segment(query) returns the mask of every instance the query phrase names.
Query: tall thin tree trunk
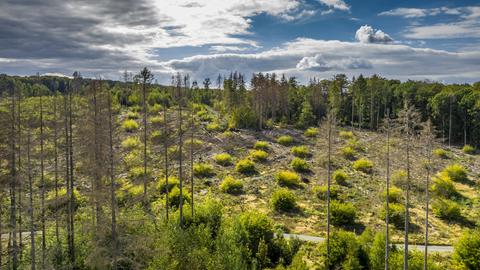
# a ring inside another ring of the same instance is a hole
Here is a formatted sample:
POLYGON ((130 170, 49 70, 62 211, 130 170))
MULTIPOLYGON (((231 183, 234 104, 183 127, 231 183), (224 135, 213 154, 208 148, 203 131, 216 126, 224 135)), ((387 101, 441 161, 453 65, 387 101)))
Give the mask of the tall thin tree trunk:
POLYGON ((351 109, 351 129, 353 132, 354 126, 354 92, 352 87, 352 97, 351 97, 352 99, 351 104, 352 102, 351 106, 352 104, 351 109))
POLYGON ((74 239, 75 235, 74 226, 74 199, 75 201, 74 194, 74 170, 73 165, 74 167, 73 154, 73 124, 72 101, 72 94, 70 91, 69 96, 69 152, 70 150, 69 156, 70 156, 69 160, 70 164, 69 168, 70 172, 70 197, 69 201, 70 215, 70 219, 71 235, 70 242, 71 240, 70 247, 70 259, 74 267, 75 265, 75 250, 74 239))
POLYGON ((180 224, 182 227, 183 223, 183 140, 182 119, 182 105, 180 100, 179 105, 178 113, 179 115, 179 178, 180 198, 179 206, 180 220, 180 224))
POLYGON ((22 216, 23 206, 22 192, 23 186, 23 179, 21 178, 22 168, 21 147, 22 143, 21 138, 22 138, 21 117, 21 92, 18 96, 17 111, 17 123, 18 121, 17 128, 18 150, 18 165, 19 171, 17 176, 18 180, 18 219, 19 229, 18 227, 19 235, 19 256, 20 260, 22 259, 23 249, 23 243, 22 238, 23 240, 23 220, 22 216))
POLYGON ((143 114, 143 164, 144 168, 143 175, 143 183, 144 187, 143 195, 144 205, 147 206, 147 121, 146 90, 146 83, 145 79, 144 79, 142 87, 142 92, 143 114))
POLYGON ((389 270, 389 249, 390 251, 389 242, 389 209, 390 187, 390 112, 388 108, 387 111, 387 152, 386 161, 387 165, 386 172, 386 217, 385 215, 386 223, 386 230, 385 251, 385 270, 389 270))
MULTIPOLYGON (((58 162, 58 123, 57 100, 57 92, 55 92, 53 104, 54 116, 53 115, 54 127, 54 167, 55 197, 55 201, 59 200, 58 199, 58 190, 59 186, 58 179, 59 181, 58 162)), ((59 220, 58 211, 55 211, 55 233, 57 249, 61 248, 60 247, 59 224, 59 220)))
POLYGON ((165 168, 165 172, 166 200, 166 219, 168 222, 169 214, 169 194, 168 183, 169 173, 168 166, 169 168, 168 159, 168 136, 167 115, 167 105, 165 101, 164 103, 163 109, 164 125, 164 159, 165 165, 164 163, 165 168))
POLYGON ((40 100, 40 162, 41 184, 41 219, 42 241, 42 256, 41 263, 42 269, 45 269, 46 249, 46 235, 45 212, 45 186, 44 163, 44 134, 43 111, 43 104, 42 95, 40 92, 39 102, 40 100))
POLYGON ((429 234, 429 210, 430 196, 429 192, 430 184, 431 162, 432 148, 432 144, 433 136, 431 136, 431 123, 429 119, 428 123, 427 130, 429 136, 427 138, 427 158, 426 187, 425 192, 426 196, 425 223, 425 233, 424 256, 424 270, 427 270, 428 266, 428 246, 429 240, 428 242, 429 234))
POLYGON ((451 140, 452 124, 452 97, 450 94, 449 99, 449 131, 448 135, 449 137, 448 139, 449 147, 451 147, 451 140))
POLYGON ((31 269, 34 270, 36 269, 36 262, 35 241, 35 222, 34 218, 33 199, 33 178, 32 174, 31 153, 30 149, 31 143, 30 124, 27 129, 27 161, 28 171, 29 193, 29 206, 30 230, 30 251, 31 269))
POLYGON ((332 120, 333 114, 329 111, 328 118, 328 156, 327 177, 327 244, 326 249, 327 253, 326 258, 326 268, 330 270, 330 264, 329 260, 330 254, 330 221, 331 217, 330 208, 330 199, 331 177, 331 152, 332 120))
POLYGON ((118 243, 117 239, 116 224, 116 212, 117 204, 116 206, 115 187, 115 176, 114 165, 113 132, 113 126, 111 97, 111 93, 107 92, 108 103, 109 123, 109 150, 110 166, 109 170, 110 178, 110 185, 111 207, 111 223, 112 245, 112 269, 115 270, 117 269, 118 243))
POLYGON ((100 210, 99 195, 100 179, 101 177, 99 171, 100 162, 99 139, 98 115, 97 94, 97 81, 92 82, 93 92, 94 117, 94 158, 95 162, 94 169, 95 170, 94 175, 94 182, 92 186, 92 198, 94 199, 94 203, 95 219, 93 223, 95 227, 99 225, 100 219, 100 210))
POLYGON ((194 172, 193 168, 194 158, 194 153, 193 149, 194 143, 194 120, 193 107, 191 110, 191 123, 190 130, 191 128, 190 148, 190 175, 191 195, 191 213, 192 219, 194 216, 194 172))
POLYGON ((409 242, 408 244, 409 238, 409 204, 410 182, 410 176, 411 178, 410 171, 410 145, 411 141, 410 134, 410 114, 409 116, 410 111, 408 109, 407 112, 406 126, 407 136, 407 143, 406 147, 407 161, 407 176, 406 187, 405 210, 405 219, 404 246, 404 270, 408 270, 408 248, 409 242))
POLYGON ((70 220, 71 213, 70 202, 69 203, 70 197, 70 168, 69 170, 70 164, 70 153, 69 146, 70 148, 69 139, 68 116, 68 93, 64 93, 63 97, 64 105, 64 119, 65 141, 65 182, 67 202, 67 246, 70 262, 72 262, 71 257, 71 239, 72 235, 71 230, 72 230, 70 220))
POLYGON ((18 269, 18 258, 17 233, 16 200, 16 185, 17 179, 16 156, 16 132, 15 121, 16 117, 15 110, 16 112, 15 99, 15 87, 16 86, 12 85, 11 108, 11 139, 11 152, 10 177, 11 175, 10 184, 10 229, 11 241, 10 250, 10 255, 12 266, 14 270, 18 269))

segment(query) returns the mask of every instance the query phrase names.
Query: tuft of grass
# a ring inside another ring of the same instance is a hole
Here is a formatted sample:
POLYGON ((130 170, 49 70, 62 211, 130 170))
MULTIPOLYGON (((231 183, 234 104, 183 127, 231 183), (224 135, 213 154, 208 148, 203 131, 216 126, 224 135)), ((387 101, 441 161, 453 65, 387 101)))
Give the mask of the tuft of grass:
POLYGON ((237 172, 244 174, 252 174, 256 173, 255 164, 254 162, 248 159, 245 159, 238 161, 235 168, 237 172))
POLYGON ((125 120, 122 125, 122 128, 127 132, 133 132, 137 130, 138 130, 139 126, 137 122, 135 120, 129 119, 130 120, 125 120))
POLYGON ((273 206, 274 210, 281 212, 288 212, 294 210, 296 207, 296 200, 295 196, 292 192, 287 189, 282 188, 274 191, 271 198, 271 205, 273 206))
POLYGON ((300 185, 300 180, 301 180, 300 176, 296 173, 292 171, 280 171, 280 172, 276 174, 275 178, 279 185, 289 187, 295 187, 300 185))
POLYGON ((140 117, 138 113, 139 112, 128 112, 127 114, 127 118, 130 119, 138 119, 140 117))
MULTIPOLYGON (((403 195, 402 191, 400 188, 393 186, 389 188, 389 202, 392 203, 400 203, 403 195)), ((380 198, 381 196, 382 201, 385 201, 387 196, 387 194, 386 190, 382 192, 380 198)))
POLYGON ((310 171, 310 167, 306 160, 296 157, 291 161, 290 166, 297 172, 308 172, 310 171))
POLYGON ((291 151, 294 156, 302 158, 306 158, 311 156, 311 154, 307 146, 303 145, 301 146, 295 146, 291 148, 291 151))
POLYGON ((262 161, 260 162, 266 161, 268 157, 268 153, 262 150, 251 150, 250 153, 249 152, 251 158, 256 161, 262 161))
POLYGON ((355 223, 356 215, 356 210, 352 203, 342 203, 335 200, 334 199, 331 203, 331 221, 334 226, 347 226, 352 225, 355 223))
POLYGON ((340 137, 345 140, 349 140, 354 139, 354 135, 353 132, 349 131, 340 131, 339 134, 340 137))
POLYGON ((292 145, 294 141, 292 136, 287 135, 282 135, 284 136, 280 136, 277 140, 277 143, 282 145, 287 146, 292 145))
POLYGON ((444 220, 450 221, 454 221, 461 220, 462 218, 461 212, 459 204, 453 201, 446 199, 438 199, 433 202, 432 207, 432 208, 434 215, 444 220))
MULTIPOLYGON (((134 167, 129 170, 128 174, 129 178, 133 180, 143 178, 145 174, 144 167, 142 166, 137 166, 139 167, 134 167)), ((151 169, 148 169, 147 167, 146 176, 149 177, 150 177, 151 173, 151 169)))
POLYGON ((222 166, 227 166, 232 164, 232 158, 230 154, 226 153, 219 153, 221 154, 217 154, 213 157, 216 163, 222 166))
MULTIPOLYGON (((178 208, 180 204, 180 188, 175 186, 169 193, 169 206, 173 208, 178 208)), ((185 189, 182 189, 183 204, 187 204, 188 203, 191 201, 191 197, 189 192, 184 188, 185 189)))
POLYGON ((475 154, 476 150, 473 146, 469 145, 464 145, 464 147, 462 149, 463 152, 467 154, 471 154, 471 155, 475 154))
POLYGON ((448 153, 446 150, 439 148, 433 150, 433 154, 437 157, 444 159, 445 159, 449 158, 448 153))
POLYGON ((152 116, 154 117, 150 117, 150 121, 152 125, 154 125, 159 126, 164 124, 164 120, 162 116, 152 116))
POLYGON ((356 138, 352 138, 347 141, 347 145, 356 151, 360 152, 364 152, 365 150, 365 149, 361 143, 356 138))
POLYGON ((225 193, 232 194, 241 194, 243 190, 243 183, 239 180, 236 179, 231 176, 226 176, 220 185, 220 190, 225 193))
POLYGON ((355 158, 356 153, 355 149, 350 146, 346 146, 341 149, 341 153, 344 158, 348 160, 354 160, 355 158))
POLYGON ((347 182, 348 176, 344 171, 340 170, 336 170, 333 174, 333 179, 338 185, 342 185, 343 186, 347 185, 347 182))
POLYGON ((202 178, 209 177, 213 176, 215 174, 213 166, 211 164, 203 163, 197 163, 199 164, 194 164, 193 168, 193 172, 195 176, 202 178))
POLYGON ((222 132, 226 130, 226 128, 218 123, 219 122, 213 122, 209 124, 206 127, 207 131, 214 132, 222 132))
POLYGON ((179 180, 177 177, 173 176, 169 176, 168 179, 168 185, 166 184, 166 180, 165 176, 158 184, 157 187, 161 194, 168 192, 171 192, 172 189, 179 186, 179 180))
MULTIPOLYGON (((326 200, 328 195, 328 186, 326 185, 323 185, 319 186, 315 186, 313 189, 314 192, 318 198, 322 200, 326 200)), ((340 192, 340 188, 339 187, 335 185, 331 185, 330 188, 330 198, 333 199, 337 199, 340 192)))
POLYGON ((453 182, 448 174, 444 172, 442 172, 433 177, 433 184, 431 188, 431 190, 435 196, 439 197, 448 198, 453 198, 458 197, 459 194, 453 182))
POLYGON ((365 158, 363 158, 356 160, 353 164, 353 168, 358 171, 360 171, 368 174, 372 173, 373 169, 373 163, 369 160, 365 158))
POLYGON ((465 168, 459 164, 453 164, 448 166, 442 171, 445 172, 451 179, 452 180, 456 182, 466 182, 469 180, 468 177, 466 168, 465 168))
POLYGON ((317 128, 311 127, 307 129, 304 133, 305 136, 308 137, 315 137, 317 136, 319 132, 317 128))
POLYGON ((270 147, 268 142, 264 141, 258 141, 254 144, 253 148, 257 150, 262 150, 267 151, 270 147))
MULTIPOLYGON (((405 218, 405 208, 403 204, 399 203, 389 203, 389 222, 394 225, 397 229, 401 229, 404 228, 405 218)), ((385 203, 381 211, 380 218, 385 221, 386 213, 386 205, 385 203)))
POLYGON ((139 138, 137 137, 129 137, 124 140, 123 140, 121 144, 122 148, 129 149, 133 149, 138 147, 141 143, 139 138))

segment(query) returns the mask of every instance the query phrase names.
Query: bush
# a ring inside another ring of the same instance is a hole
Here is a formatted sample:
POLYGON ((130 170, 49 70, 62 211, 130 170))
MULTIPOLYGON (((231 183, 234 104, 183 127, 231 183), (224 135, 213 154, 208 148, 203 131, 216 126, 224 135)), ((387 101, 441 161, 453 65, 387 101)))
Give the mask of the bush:
POLYGON ((317 136, 319 132, 317 128, 311 127, 307 129, 304 133, 305 136, 308 137, 315 137, 317 136))
POLYGON ((131 119, 123 122, 122 127, 125 131, 130 132, 132 132, 138 130, 139 126, 137 122, 135 120, 131 120, 131 119))
POLYGON ((232 158, 230 154, 226 153, 222 153, 220 154, 216 154, 214 157, 215 162, 220 165, 225 166, 231 165, 232 163, 232 158))
MULTIPOLYGON (((172 188, 171 192, 169 192, 169 207, 174 207, 178 208, 180 204, 180 189, 176 186, 172 188)), ((189 203, 191 199, 190 193, 184 188, 182 194, 184 206, 187 203, 189 203)))
POLYGON ((462 166, 458 164, 455 164, 447 166, 443 171, 452 179, 450 180, 452 180, 456 182, 467 182, 468 180, 467 170, 462 166))
MULTIPOLYGON (((404 228, 405 218, 405 208, 403 204, 397 203, 389 203, 389 222, 395 226, 398 229, 404 228)), ((386 205, 385 203, 382 209, 381 216, 381 220, 385 220, 386 212, 386 205)))
POLYGON ((275 178, 279 185, 284 186, 291 187, 295 187, 299 185, 300 185, 300 177, 297 173, 290 171, 280 171, 275 177, 275 178))
POLYGON ((286 212, 294 210, 296 207, 296 199, 294 194, 290 191, 286 189, 278 189, 273 192, 271 199, 271 203, 273 207, 276 211, 281 211, 286 212))
POLYGON ((244 174, 252 174, 256 173, 255 164, 254 162, 248 159, 245 159, 238 161, 235 168, 237 172, 244 174))
POLYGON ((345 140, 350 140, 354 138, 353 132, 349 131, 340 131, 339 134, 340 137, 345 140))
POLYGON ((267 217, 266 215, 255 211, 245 212, 240 215, 238 219, 238 227, 237 232, 239 229, 242 236, 241 242, 246 244, 248 250, 255 254, 259 251, 259 246, 262 241, 270 243, 274 237, 273 224, 272 220, 267 217))
POLYGON ((214 132, 221 132, 225 131, 226 128, 218 123, 216 122, 215 122, 208 124, 206 127, 207 131, 214 132))
POLYGON ((295 170, 297 172, 306 172, 310 171, 309 165, 306 160, 296 157, 295 157, 290 164, 294 171, 295 170))
POLYGON ((193 172, 195 176, 203 178, 204 177, 209 177, 214 175, 214 169, 212 165, 211 164, 201 163, 197 163, 199 164, 194 164, 193 168, 193 172))
POLYGON ((347 145, 356 151, 362 152, 366 150, 364 148, 361 144, 356 138, 352 138, 347 141, 347 145))
POLYGON ((445 220, 449 221, 453 221, 460 220, 462 216, 461 213, 459 204, 453 201, 446 199, 438 199, 433 202, 432 207, 433 213, 438 217, 445 220))
POLYGON ((150 140, 151 140, 153 144, 159 144, 163 141, 162 140, 164 137, 162 132, 158 130, 154 130, 150 135, 150 140))
POLYGON ((253 160, 258 161, 266 161, 268 157, 268 153, 262 150, 251 150, 250 152, 250 156, 253 160))
POLYGON ((189 139, 185 142, 186 147, 190 148, 191 147, 195 148, 193 149, 198 149, 202 147, 204 143, 203 141, 198 139, 194 139, 192 143, 192 141, 193 140, 189 139))
POLYGON ((242 106, 234 109, 231 115, 230 121, 229 122, 229 126, 233 128, 258 128, 258 124, 256 115, 252 109, 247 106, 242 106))
POLYGON ((137 137, 129 137, 124 140, 123 140, 121 144, 122 148, 128 149, 132 149, 138 147, 141 143, 139 138, 137 137))
POLYGON ((459 196, 458 192, 455 187, 453 182, 449 176, 449 175, 444 172, 442 172, 433 177, 433 184, 431 188, 431 190, 434 194, 434 195, 445 198, 454 198, 459 196))
MULTIPOLYGON (((135 167, 131 168, 129 172, 128 173, 129 178, 133 179, 133 180, 137 179, 142 178, 145 176, 145 171, 143 166, 137 166, 139 167, 135 167)), ((147 167, 146 176, 149 177, 150 177, 151 173, 151 169, 148 169, 147 167)))
MULTIPOLYGON (((392 203, 400 203, 402 198, 402 190, 397 187, 393 186, 389 188, 389 202, 392 203)), ((384 191, 381 193, 381 197, 382 201, 386 201, 387 193, 388 192, 384 191)))
MULTIPOLYGON (((313 190, 317 197, 322 200, 327 200, 327 195, 328 187, 327 185, 323 185, 321 186, 315 186, 313 190)), ((330 199, 338 199, 339 191, 340 193, 340 189, 339 187, 335 185, 331 185, 330 188, 330 199)))
POLYGON ((179 181, 177 177, 173 176, 169 176, 168 179, 168 186, 166 183, 166 179, 165 177, 159 182, 157 186, 160 193, 162 194, 168 192, 166 191, 171 192, 172 189, 179 186, 179 181))
POLYGON ((220 185, 220 190, 225 193, 232 194, 238 194, 242 193, 243 189, 243 183, 239 180, 236 179, 231 176, 226 176, 220 185))
POLYGON ((368 174, 372 173, 373 169, 373 163, 369 160, 364 158, 360 158, 362 159, 357 160, 353 163, 353 167, 355 170, 363 172, 368 174))
POLYGON ((464 145, 464 147, 462 149, 463 152, 467 154, 475 154, 476 150, 473 146, 469 145, 464 145))
POLYGON ((130 119, 137 119, 139 118, 139 114, 136 112, 128 112, 127 114, 127 118, 130 119))
MULTIPOLYGON (((318 269, 369 269, 366 264, 368 263, 361 259, 366 256, 361 248, 357 238, 354 233, 341 230, 336 230, 331 234, 330 243, 330 250, 328 263, 328 267, 323 268, 323 263, 322 261, 322 267, 318 269)), ((326 261, 326 242, 319 244, 318 248, 321 253, 323 261, 326 261)))
POLYGON ((153 116, 155 117, 150 117, 150 121, 152 125, 154 125, 159 126, 164 124, 164 118, 161 116, 153 116))
POLYGON ((280 145, 288 146, 292 144, 293 144, 294 141, 292 137, 288 135, 282 135, 284 136, 280 136, 277 140, 277 143, 282 144, 280 145))
POLYGON ((339 185, 343 185, 344 187, 347 183, 348 176, 344 171, 340 170, 335 170, 333 174, 333 180, 339 185))
POLYGON ((353 225, 355 222, 356 215, 356 211, 352 203, 342 203, 335 200, 334 200, 332 201, 331 202, 330 208, 331 214, 331 221, 334 226, 344 226, 353 225))
POLYGON ((296 146, 292 147, 291 151, 294 156, 303 158, 310 157, 311 155, 307 146, 301 145, 303 146, 296 146))
POLYGON ((407 177, 407 173, 403 170, 398 170, 393 172, 391 177, 392 181, 394 184, 403 188, 406 187, 407 177))
POLYGON ((453 260, 455 264, 460 269, 480 269, 480 229, 470 230, 465 231, 459 241, 454 245, 454 249, 453 260))
POLYGON ((356 153, 355 149, 349 146, 346 146, 341 149, 341 153, 344 158, 348 160, 354 160, 355 158, 356 153))
POLYGON ((439 148, 433 150, 433 154, 438 157, 443 159, 447 159, 448 157, 448 152, 446 150, 439 148))
POLYGON ((254 144, 253 148, 259 150, 263 150, 265 151, 269 149, 270 147, 269 148, 269 143, 265 141, 258 141, 254 144))

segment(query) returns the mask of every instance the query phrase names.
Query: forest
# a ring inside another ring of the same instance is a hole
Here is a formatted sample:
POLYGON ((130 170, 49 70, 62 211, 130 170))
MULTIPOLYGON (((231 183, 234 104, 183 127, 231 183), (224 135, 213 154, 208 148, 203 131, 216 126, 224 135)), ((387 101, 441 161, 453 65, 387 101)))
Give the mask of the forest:
POLYGON ((283 75, 256 73, 248 78, 237 72, 197 81, 184 74, 173 74, 170 85, 159 85, 151 70, 145 67, 137 73, 125 72, 122 81, 86 78, 76 71, 71 77, 0 75, 0 269, 351 269, 480 269, 480 160, 477 149, 480 145, 480 84, 446 84, 428 81, 398 81, 377 76, 349 78, 341 73, 330 79, 312 79, 305 85, 283 75), (441 252, 433 247, 445 247, 449 252, 441 252))

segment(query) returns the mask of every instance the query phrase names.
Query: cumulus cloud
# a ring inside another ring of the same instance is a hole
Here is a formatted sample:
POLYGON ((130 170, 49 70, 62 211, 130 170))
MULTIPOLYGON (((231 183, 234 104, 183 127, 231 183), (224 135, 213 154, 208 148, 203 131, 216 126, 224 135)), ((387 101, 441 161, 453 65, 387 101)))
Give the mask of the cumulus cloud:
POLYGON ((321 3, 329 7, 336 9, 345 11, 349 11, 351 7, 342 0, 317 0, 321 3))
POLYGON ((389 35, 385 33, 381 30, 377 30, 368 25, 364 25, 359 28, 356 32, 355 36, 356 40, 362 43, 388 43, 393 42, 393 40, 389 35))

